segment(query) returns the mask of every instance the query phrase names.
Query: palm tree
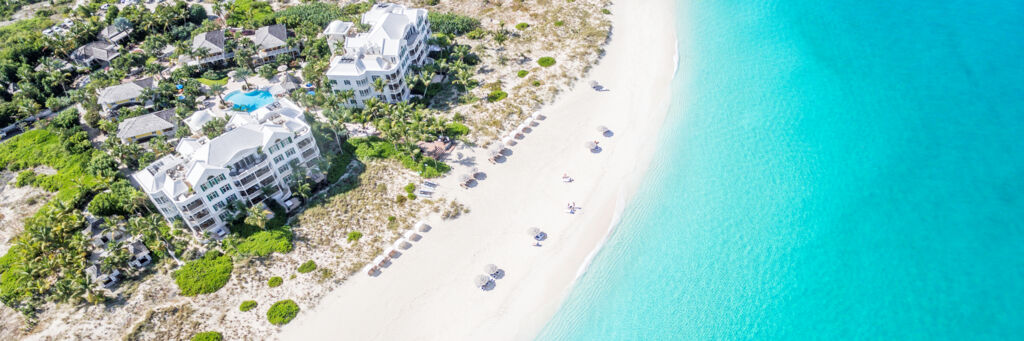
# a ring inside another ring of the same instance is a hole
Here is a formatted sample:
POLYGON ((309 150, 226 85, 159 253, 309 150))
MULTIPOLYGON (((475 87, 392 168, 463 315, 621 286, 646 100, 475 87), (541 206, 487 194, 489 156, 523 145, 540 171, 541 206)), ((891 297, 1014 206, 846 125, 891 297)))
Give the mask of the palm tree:
POLYGON ((246 85, 246 87, 249 87, 249 83, 247 82, 247 78, 252 75, 252 71, 247 68, 248 67, 243 66, 239 66, 235 68, 235 76, 236 80, 241 79, 246 85))
POLYGON ((226 89, 227 88, 223 85, 219 84, 211 84, 209 88, 220 100, 221 103, 225 102, 224 101, 222 94, 226 89))
POLYGON ((384 91, 385 83, 383 78, 376 78, 373 83, 373 87, 378 94, 382 96, 384 91))
POLYGON ((266 212, 262 207, 262 205, 254 205, 246 209, 247 216, 244 221, 244 223, 255 226, 265 230, 266 228, 267 216, 266 212))
POLYGON ((347 90, 339 91, 338 96, 345 105, 348 105, 350 100, 354 98, 355 93, 353 89, 349 89, 347 90))

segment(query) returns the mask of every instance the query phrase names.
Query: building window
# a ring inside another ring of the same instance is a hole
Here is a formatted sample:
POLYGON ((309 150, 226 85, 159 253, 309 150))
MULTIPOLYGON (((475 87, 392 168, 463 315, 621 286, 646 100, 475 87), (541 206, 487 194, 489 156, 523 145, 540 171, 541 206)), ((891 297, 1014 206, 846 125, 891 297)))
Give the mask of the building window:
POLYGON ((220 196, 219 195, 217 192, 213 192, 209 194, 205 197, 209 200, 207 201, 212 201, 216 198, 220 196))
POLYGON ((225 185, 220 188, 220 193, 223 194, 230 190, 231 188, 231 186, 229 185, 225 185))
POLYGON ((296 153, 294 148, 290 148, 285 152, 285 156, 290 157, 294 155, 296 153))
POLYGON ((284 160, 286 158, 283 155, 279 155, 275 157, 274 158, 273 160, 275 164, 277 164, 284 160))
POLYGON ((347 86, 351 85, 351 82, 348 80, 343 80, 343 84, 347 86))
POLYGON ((283 174, 289 170, 289 166, 288 165, 284 165, 279 168, 279 173, 282 174, 283 174))
POLYGON ((215 203, 213 207, 215 211, 218 211, 223 208, 227 206, 226 205, 225 201, 220 201, 220 202, 215 203))

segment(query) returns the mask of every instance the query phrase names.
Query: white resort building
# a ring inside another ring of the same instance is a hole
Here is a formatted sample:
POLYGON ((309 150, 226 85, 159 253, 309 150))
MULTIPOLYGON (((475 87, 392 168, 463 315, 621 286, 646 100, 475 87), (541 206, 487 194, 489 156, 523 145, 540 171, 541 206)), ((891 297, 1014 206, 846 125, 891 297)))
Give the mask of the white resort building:
POLYGON ((427 60, 427 42, 430 32, 426 9, 407 8, 401 5, 382 3, 375 5, 361 17, 362 23, 371 27, 366 33, 356 33, 353 23, 337 21, 331 22, 323 33, 326 37, 334 55, 325 74, 332 90, 336 92, 352 90, 355 96, 345 105, 353 107, 362 107, 366 100, 375 97, 385 102, 394 103, 408 100, 410 93, 404 78, 411 65, 422 66, 427 60), (375 84, 380 79, 384 84, 380 92, 375 84))
MULTIPOLYGON (((309 125, 304 121, 302 109, 288 99, 279 99, 274 102, 250 113, 236 112, 228 114, 230 118, 223 134, 212 139, 205 137, 182 139, 176 147, 176 153, 160 158, 144 169, 132 175, 168 221, 180 216, 194 234, 201 235, 208 232, 212 235, 223 236, 228 233, 227 225, 238 212, 233 212, 233 201, 240 201, 246 206, 258 204, 269 198, 283 204, 291 195, 289 186, 292 173, 298 166, 316 170, 320 154, 309 125)), ((322 177, 320 173, 312 172, 314 178, 322 177)))

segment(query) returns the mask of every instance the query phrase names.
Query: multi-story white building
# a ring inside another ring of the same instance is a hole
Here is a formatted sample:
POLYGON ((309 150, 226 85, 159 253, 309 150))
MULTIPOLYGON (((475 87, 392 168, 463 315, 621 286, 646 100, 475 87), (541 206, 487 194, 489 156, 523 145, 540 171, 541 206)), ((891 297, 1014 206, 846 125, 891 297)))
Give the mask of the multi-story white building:
POLYGON ((362 107, 367 99, 376 97, 385 102, 394 103, 408 100, 410 93, 404 78, 411 65, 422 66, 427 60, 427 42, 430 32, 426 9, 407 8, 401 5, 381 3, 375 5, 361 17, 362 23, 371 27, 367 33, 355 33, 353 23, 337 21, 330 23, 324 32, 334 53, 329 67, 325 74, 331 88, 335 92, 351 90, 355 93, 346 106, 362 107), (385 86, 380 92, 374 85, 381 78, 385 86), (343 51, 338 51, 339 46, 343 47, 343 51))
POLYGON ((240 201, 246 206, 258 204, 269 198, 282 202, 290 197, 289 180, 295 168, 301 166, 307 169, 317 169, 316 160, 321 156, 309 126, 303 119, 303 110, 288 99, 281 99, 250 113, 233 113, 224 133, 214 138, 183 138, 176 147, 176 153, 160 158, 133 176, 168 221, 180 216, 193 232, 200 235, 206 232, 219 236, 229 233, 226 224, 232 220, 232 201, 240 201))

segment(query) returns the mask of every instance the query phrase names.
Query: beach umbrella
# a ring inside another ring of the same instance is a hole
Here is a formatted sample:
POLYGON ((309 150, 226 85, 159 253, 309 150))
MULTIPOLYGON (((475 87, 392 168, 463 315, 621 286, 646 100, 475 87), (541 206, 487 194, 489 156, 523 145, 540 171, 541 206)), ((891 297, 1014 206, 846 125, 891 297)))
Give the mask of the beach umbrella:
POLYGON ((404 250, 408 249, 413 245, 407 241, 403 239, 401 239, 395 244, 395 248, 404 250))
POLYGON ((588 141, 585 143, 585 147, 589 150, 594 150, 596 149, 598 145, 596 142, 592 141, 588 141))
POLYGON ((490 278, 488 276, 480 275, 474 279, 474 282, 476 286, 481 288, 488 284, 490 282, 490 278))
POLYGON ((414 228, 420 232, 427 232, 430 228, 430 226, 425 223, 426 222, 421 221, 415 224, 414 228))
POLYGON ((484 268, 484 272, 489 275, 492 275, 498 272, 498 268, 496 265, 492 264, 487 264, 484 268))
POLYGON ((380 255, 373 260, 371 264, 375 264, 375 266, 381 266, 386 260, 386 256, 384 255, 380 255))
POLYGON ((596 128, 598 132, 603 133, 607 132, 609 130, 606 126, 600 125, 596 127, 596 128))
POLYGON ((280 65, 277 69, 277 71, 282 72, 287 70, 287 65, 280 65))
POLYGON ((539 228, 535 227, 532 227, 528 229, 528 234, 533 237, 534 237, 538 236, 541 232, 539 228))
POLYGON ((517 127, 517 131, 525 133, 528 126, 525 122, 517 127))
POLYGON ((462 174, 461 176, 460 174, 460 182, 464 183, 469 181, 470 180, 470 176, 466 174, 462 174))
POLYGON ((590 81, 590 83, 589 83, 592 88, 596 88, 598 86, 598 82, 594 81, 590 81))
POLYGON ((532 116, 532 118, 536 119, 540 119, 541 115, 542 116, 541 112, 535 112, 532 116))
POLYGON ((183 89, 183 85, 181 84, 176 84, 176 89, 180 90, 183 89))
POLYGON ((503 144, 510 146, 515 145, 515 140, 513 136, 508 136, 510 137, 506 137, 503 141, 502 140, 503 144))

